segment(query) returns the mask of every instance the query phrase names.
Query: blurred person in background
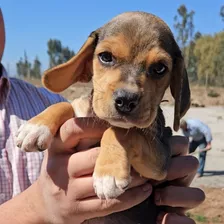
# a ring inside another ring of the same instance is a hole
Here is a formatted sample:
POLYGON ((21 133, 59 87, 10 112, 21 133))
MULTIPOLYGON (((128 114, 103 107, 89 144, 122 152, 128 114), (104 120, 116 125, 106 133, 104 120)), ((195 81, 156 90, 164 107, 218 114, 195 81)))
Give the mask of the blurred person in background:
POLYGON ((181 128, 184 135, 185 136, 192 139, 190 142, 189 149, 189 154, 194 153, 197 148, 199 148, 199 167, 197 173, 197 177, 202 177, 204 173, 204 169, 206 160, 207 151, 211 150, 212 146, 211 144, 212 140, 212 134, 210 128, 204 123, 197 119, 190 119, 184 120, 184 118, 181 122, 180 127, 181 128))

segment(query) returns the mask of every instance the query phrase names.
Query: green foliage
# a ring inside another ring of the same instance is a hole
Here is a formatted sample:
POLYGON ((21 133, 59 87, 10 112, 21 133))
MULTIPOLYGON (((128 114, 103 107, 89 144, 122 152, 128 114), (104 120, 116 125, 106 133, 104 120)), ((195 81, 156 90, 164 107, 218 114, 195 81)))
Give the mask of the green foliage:
POLYGON ((38 79, 42 78, 41 77, 41 63, 38 58, 37 55, 34 61, 33 66, 31 70, 31 77, 38 79))
POLYGON ((209 218, 203 215, 197 214, 192 214, 191 212, 187 212, 186 215, 190 218, 197 222, 198 223, 219 223, 221 224, 222 222, 219 215, 211 218, 209 218))
POLYGON ((223 23, 224 21, 224 4, 222 7, 221 5, 220 11, 220 15, 222 19, 223 23))
POLYGON ((33 78, 40 79, 41 77, 41 63, 38 58, 39 57, 36 57, 33 63, 33 66, 29 61, 26 52, 24 52, 24 58, 20 58, 19 62, 16 65, 17 71, 17 75, 23 78, 33 78))
MULTIPOLYGON (((68 47, 64 47, 62 46, 61 41, 54 39, 50 39, 47 44, 48 46, 48 50, 47 52, 49 56, 49 67, 53 67, 60 64, 65 62, 75 55, 74 51, 69 49, 68 47)), ((21 57, 19 61, 18 61, 16 65, 17 71, 17 75, 22 78, 26 78, 30 79, 31 78, 40 79, 41 77, 41 63, 37 56, 36 57, 33 62, 33 64, 30 63, 27 56, 26 52, 24 52, 24 58, 21 57)))
MULTIPOLYGON (((195 12, 191 11, 189 12, 185 5, 181 5, 177 10, 177 14, 174 19, 174 27, 177 32, 176 38, 183 53, 185 60, 186 67, 188 72, 190 82, 198 82, 198 83, 206 86, 206 87, 215 85, 216 86, 224 86, 224 32, 220 32, 214 35, 203 35, 199 32, 194 33, 195 26, 194 25, 194 18, 195 12)), ((224 22, 224 6, 222 6, 220 10, 220 15, 224 22)))
POLYGON ((189 212, 188 211, 186 215, 190 218, 191 218, 196 221, 198 222, 196 223, 200 222, 198 223, 208 223, 208 221, 207 217, 203 216, 204 215, 193 214, 189 212))
POLYGON ((50 39, 47 44, 48 46, 48 50, 47 52, 49 56, 49 66, 50 68, 63 63, 67 61, 72 57, 75 55, 74 51, 69 49, 70 48, 62 46, 62 44, 60 40, 54 39, 50 39))
POLYGON ((177 10, 177 14, 178 13, 174 18, 175 24, 174 22, 174 27, 177 32, 177 41, 182 49, 184 55, 185 57, 185 48, 187 43, 191 40, 192 40, 194 31, 193 17, 195 13, 192 11, 188 12, 188 11, 185 5, 181 5, 177 10))
POLYGON ((194 24, 194 15, 195 13, 192 9, 189 13, 185 5, 181 5, 177 10, 177 14, 174 18, 175 24, 174 22, 174 27, 177 32, 177 36, 176 38, 179 45, 182 51, 183 55, 185 59, 185 62, 189 77, 190 81, 196 81, 197 79, 197 69, 196 65, 197 59, 194 54, 195 39, 199 38, 201 34, 198 31, 195 35, 194 32, 195 27, 194 24))
POLYGON ((215 91, 211 89, 212 90, 209 90, 207 94, 210 98, 211 97, 215 98, 220 96, 220 94, 215 91))
POLYGON ((197 72, 199 81, 207 86, 212 85, 220 86, 224 86, 224 32, 221 32, 214 35, 215 36, 209 35, 205 35, 199 38, 196 42, 194 53, 197 58, 197 72))
POLYGON ((20 58, 19 62, 16 64, 17 70, 17 72, 18 76, 22 77, 26 77, 30 78, 31 70, 31 64, 28 60, 28 58, 26 52, 24 52, 24 58, 20 58))

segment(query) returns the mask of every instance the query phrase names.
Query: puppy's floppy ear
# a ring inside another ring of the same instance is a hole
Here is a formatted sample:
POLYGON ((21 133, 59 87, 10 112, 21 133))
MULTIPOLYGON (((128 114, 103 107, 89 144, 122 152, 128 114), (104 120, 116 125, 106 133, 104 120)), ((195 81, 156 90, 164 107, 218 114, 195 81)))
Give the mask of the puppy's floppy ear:
POLYGON ((180 52, 176 58, 175 58, 173 71, 171 79, 170 87, 172 96, 175 100, 175 101, 174 121, 173 126, 174 130, 177 131, 179 130, 180 120, 185 114, 188 110, 190 106, 191 102, 190 89, 187 72, 185 66, 184 60, 180 52))
POLYGON ((74 83, 79 81, 82 82, 87 82, 91 80, 93 74, 92 65, 92 61, 94 52, 98 39, 98 30, 97 30, 93 32, 92 32, 77 54, 68 61, 65 63, 61 64, 46 71, 45 72, 43 76, 42 81, 45 87, 54 92, 60 92, 64 90, 74 83))

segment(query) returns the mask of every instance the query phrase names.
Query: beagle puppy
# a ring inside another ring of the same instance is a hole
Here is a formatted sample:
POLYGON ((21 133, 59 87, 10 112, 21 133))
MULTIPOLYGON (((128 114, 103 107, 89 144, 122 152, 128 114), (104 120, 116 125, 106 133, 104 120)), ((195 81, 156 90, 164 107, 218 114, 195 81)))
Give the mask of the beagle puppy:
POLYGON ((141 176, 159 181, 165 179, 170 158, 170 152, 167 141, 172 134, 171 128, 165 126, 165 122, 160 105, 166 89, 170 87, 171 93, 175 100, 174 121, 173 127, 176 132, 179 127, 179 122, 190 107, 190 91, 188 79, 183 57, 170 29, 160 18, 145 12, 126 12, 117 16, 100 28, 92 32, 77 54, 67 62, 46 71, 43 76, 43 83, 46 88, 57 93, 62 91, 77 82, 88 82, 92 80, 93 90, 90 96, 77 99, 72 104, 64 102, 53 105, 49 107, 41 113, 27 122, 24 126, 20 128, 17 140, 17 146, 26 152, 35 151, 42 151, 50 147, 52 140, 63 123, 73 117, 85 117, 94 116, 98 119, 106 122, 110 125, 103 135, 101 142, 101 150, 96 162, 94 173, 94 188, 99 198, 116 198, 125 191, 131 180, 130 171, 132 166, 141 176))

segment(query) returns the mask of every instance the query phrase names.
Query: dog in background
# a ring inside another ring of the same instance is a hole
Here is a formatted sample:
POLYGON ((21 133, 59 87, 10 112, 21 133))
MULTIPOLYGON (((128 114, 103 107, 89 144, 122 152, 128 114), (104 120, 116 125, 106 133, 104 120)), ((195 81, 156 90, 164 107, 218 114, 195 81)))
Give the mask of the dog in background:
POLYGON ((63 102, 51 106, 32 119, 24 126, 20 128, 17 140, 17 146, 25 151, 42 151, 50 147, 52 140, 63 123, 73 117, 85 117, 94 116, 100 120, 106 121, 110 126, 105 132, 100 143, 101 149, 94 169, 94 188, 99 198, 116 198, 125 191, 131 180, 130 171, 132 166, 141 176, 159 181, 166 177, 170 156, 170 152, 166 142, 172 134, 171 128, 165 127, 165 120, 160 105, 166 89, 170 87, 171 93, 175 100, 174 123, 173 127, 176 132, 179 127, 179 122, 190 107, 190 92, 187 74, 181 52, 168 26, 159 18, 151 14, 143 12, 127 12, 117 16, 96 31, 92 32, 77 54, 67 62, 46 71, 43 76, 43 83, 45 87, 54 92, 60 92, 77 82, 89 82, 92 78, 93 90, 90 96, 77 99, 72 104, 63 102))

